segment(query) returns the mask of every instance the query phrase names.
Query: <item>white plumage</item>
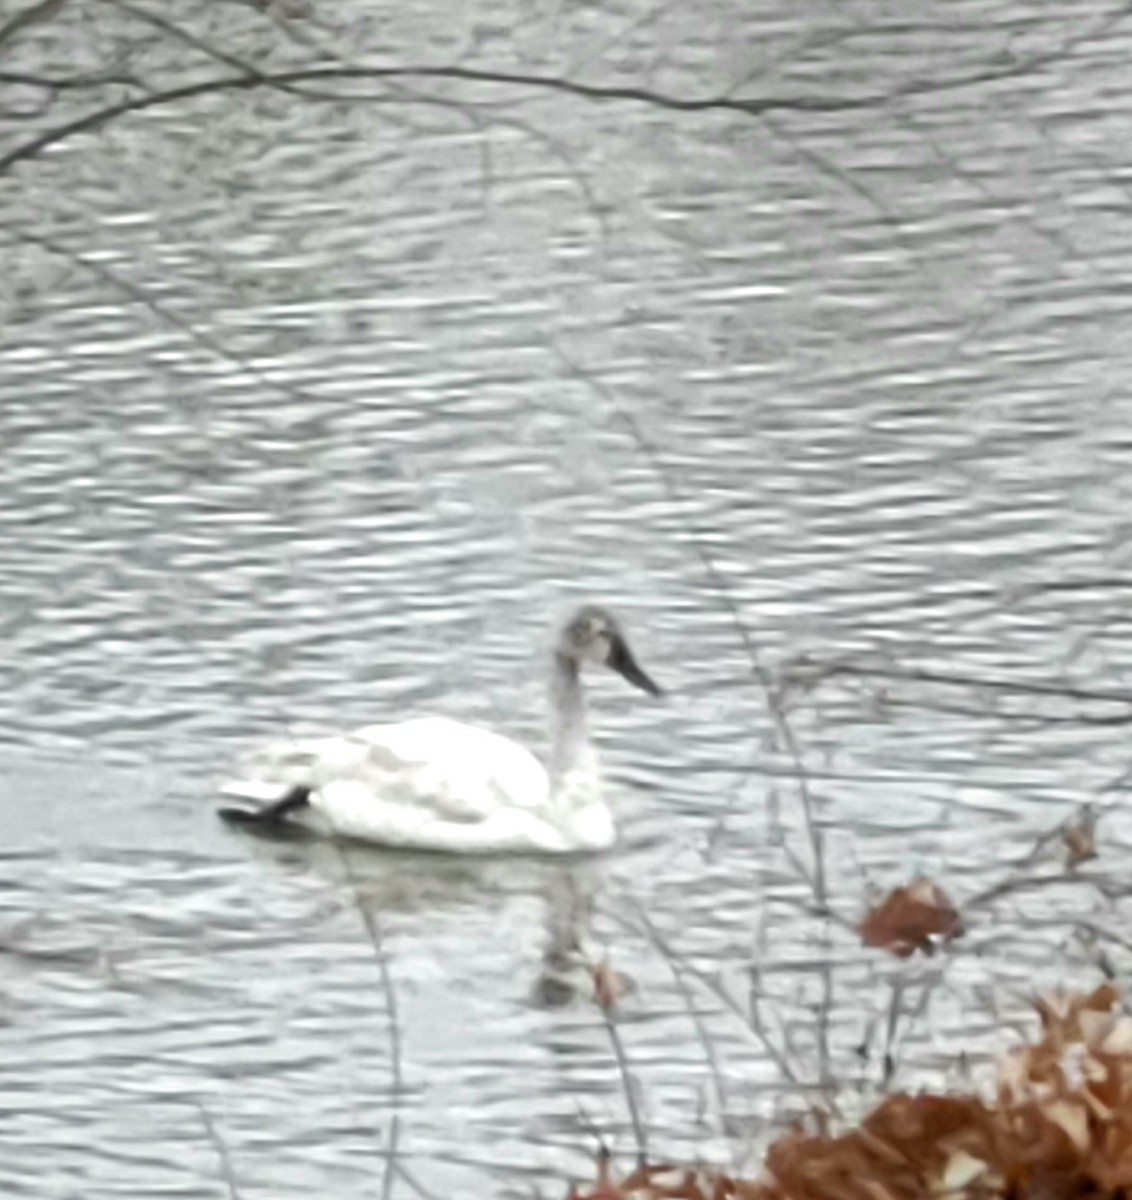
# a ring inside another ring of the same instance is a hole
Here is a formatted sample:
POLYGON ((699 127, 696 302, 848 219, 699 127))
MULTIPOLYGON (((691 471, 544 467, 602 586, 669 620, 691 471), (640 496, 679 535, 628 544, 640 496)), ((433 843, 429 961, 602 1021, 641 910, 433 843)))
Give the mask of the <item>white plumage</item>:
POLYGON ((270 825, 290 816, 312 817, 323 832, 391 845, 463 853, 519 851, 564 852, 604 849, 616 839, 613 817, 603 797, 599 768, 586 730, 581 668, 590 663, 606 664, 654 696, 660 691, 636 663, 613 618, 599 607, 588 606, 578 611, 562 630, 553 657, 552 685, 553 747, 549 771, 523 746, 488 730, 438 716, 365 727, 347 735, 297 740, 270 746, 254 757, 242 778, 224 786, 223 793, 267 804, 259 810, 223 809, 220 815, 241 824, 270 825))

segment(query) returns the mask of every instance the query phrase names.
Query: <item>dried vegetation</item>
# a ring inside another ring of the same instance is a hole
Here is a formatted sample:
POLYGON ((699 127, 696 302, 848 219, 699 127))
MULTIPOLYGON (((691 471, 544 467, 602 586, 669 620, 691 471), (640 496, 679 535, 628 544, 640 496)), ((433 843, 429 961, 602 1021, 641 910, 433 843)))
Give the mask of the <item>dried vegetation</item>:
MULTIPOLYGON (((1132 1200, 1132 1018, 1125 1010, 1120 989, 1109 981, 1091 991, 1056 994, 1033 1002, 1040 1026, 1030 1041, 1002 1055, 991 1085, 946 1093, 898 1091, 884 1096, 861 1120, 831 1133, 826 1111, 794 1124, 770 1142, 760 1172, 748 1179, 705 1166, 676 1166, 642 1162, 619 1176, 607 1155, 601 1156, 595 1182, 572 1190, 568 1200, 913 1200, 948 1197, 958 1200, 1132 1200)), ((904 959, 935 954, 965 932, 961 912, 937 883, 922 877, 888 891, 870 906, 853 928, 864 945, 904 959)), ((1081 863, 1096 857, 1093 817, 1087 810, 1044 837, 1038 847, 1060 846, 1062 879, 1072 877, 1081 863)), ((976 899, 970 907, 1034 881, 1016 873, 976 899)))
POLYGON ((799 1126, 779 1137, 768 1149, 763 1179, 744 1180, 704 1168, 642 1165, 619 1179, 613 1176, 607 1159, 602 1159, 596 1184, 572 1191, 570 1200, 919 1200, 929 1197, 953 1197, 957 1200, 1125 1200, 1132 1195, 1132 1019, 1122 1011, 1118 990, 1107 984, 1092 992, 1039 1001, 1040 1037, 1001 1060, 994 1096, 896 1093, 884 1099, 858 1126, 836 1136, 808 1132, 799 1126))

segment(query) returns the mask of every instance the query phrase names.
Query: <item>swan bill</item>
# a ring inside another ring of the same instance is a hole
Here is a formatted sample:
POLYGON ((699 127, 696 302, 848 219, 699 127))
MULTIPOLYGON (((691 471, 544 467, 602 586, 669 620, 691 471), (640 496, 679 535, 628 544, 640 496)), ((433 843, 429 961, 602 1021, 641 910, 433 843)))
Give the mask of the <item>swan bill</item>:
POLYGON ((623 637, 615 633, 611 639, 609 653, 606 661, 608 666, 633 685, 657 698, 663 694, 661 689, 638 664, 623 637))

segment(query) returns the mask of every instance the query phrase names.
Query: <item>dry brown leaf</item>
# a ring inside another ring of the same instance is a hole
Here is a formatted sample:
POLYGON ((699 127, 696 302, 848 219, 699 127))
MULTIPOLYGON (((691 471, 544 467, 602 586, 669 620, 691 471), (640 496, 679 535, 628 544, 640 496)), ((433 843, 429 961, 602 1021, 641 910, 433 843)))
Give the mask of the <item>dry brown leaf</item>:
POLYGON ((605 959, 592 964, 591 971, 594 998, 600 1007, 607 1011, 612 1010, 617 1004, 631 989, 631 984, 627 977, 614 970, 605 959))
POLYGON ((961 935, 963 931, 959 913, 941 888, 926 878, 918 878, 908 885, 893 889, 868 911, 857 926, 857 931, 865 945, 889 951, 899 957, 908 957, 918 949, 929 955, 934 952, 937 940, 946 941, 961 935))
POLYGON ((1096 816, 1095 812, 1087 806, 1083 806, 1073 819, 1067 822, 1060 830, 1061 838, 1066 850, 1066 866, 1072 869, 1083 863, 1097 857, 1096 840, 1095 836, 1096 816))

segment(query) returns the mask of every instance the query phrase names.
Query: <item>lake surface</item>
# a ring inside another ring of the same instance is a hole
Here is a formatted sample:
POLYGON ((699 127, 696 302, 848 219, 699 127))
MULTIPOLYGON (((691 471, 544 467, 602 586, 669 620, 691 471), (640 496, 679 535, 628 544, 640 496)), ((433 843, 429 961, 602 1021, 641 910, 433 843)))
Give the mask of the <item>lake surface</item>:
POLYGON ((896 1084, 960 1079, 959 1046, 982 1063, 1034 987, 1126 969, 1128 948, 1086 941, 1081 921, 1119 931, 1132 914, 1118 878, 1128 850, 1132 465, 1132 100, 1126 87, 1132 11, 1112 4, 467 4, 254 5, 134 6, 72 0, 0 40, 0 447, 0 1193, 16 1198, 556 1195, 591 1169, 599 1134, 628 1159, 635 1148, 619 1044, 655 1156, 753 1161, 775 1128, 826 1095, 850 1115, 874 1095, 896 986, 896 1084), (622 832, 618 850, 591 862, 469 861, 238 835, 214 819, 214 788, 242 753, 274 734, 435 712, 484 723, 543 751, 547 629, 575 602, 593 597, 618 609, 640 660, 669 693, 656 703, 605 677, 593 682, 594 722, 622 832), (1078 885, 1008 894, 969 913, 968 937, 927 965, 894 966, 812 911, 818 884, 798 778, 806 779, 831 908, 852 922, 877 888, 928 872, 961 901, 977 896, 1083 801, 1098 805, 1108 896, 1078 885), (127 114, 19 157, 36 136, 142 91, 92 74, 127 75, 154 90, 313 61, 330 65, 442 65, 579 83, 591 89, 408 76, 217 90, 127 114), (584 924, 597 953, 635 981, 614 1028, 593 1003, 547 1004, 539 979, 567 931, 584 924), (754 98, 759 107, 679 108, 671 99, 754 98), (72 74, 86 83, 54 92, 29 78, 72 74))

